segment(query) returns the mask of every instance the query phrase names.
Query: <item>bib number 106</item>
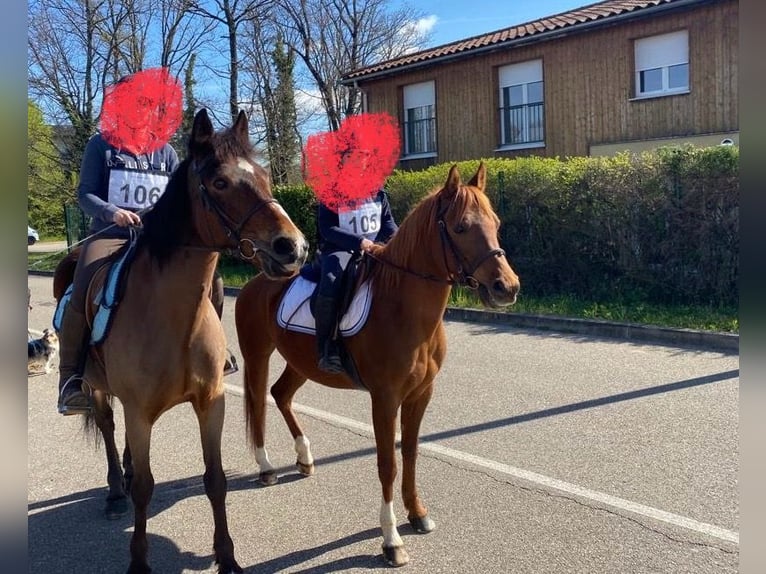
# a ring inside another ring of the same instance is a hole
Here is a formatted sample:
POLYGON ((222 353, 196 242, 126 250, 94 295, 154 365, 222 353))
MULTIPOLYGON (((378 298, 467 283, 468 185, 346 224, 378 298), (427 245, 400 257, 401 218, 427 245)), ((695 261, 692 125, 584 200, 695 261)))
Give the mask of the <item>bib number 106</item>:
POLYGON ((123 195, 124 204, 130 204, 143 206, 147 204, 154 205, 158 200, 162 194, 162 190, 160 188, 156 187, 147 188, 146 186, 140 184, 131 189, 130 184, 125 184, 120 189, 120 191, 123 195))

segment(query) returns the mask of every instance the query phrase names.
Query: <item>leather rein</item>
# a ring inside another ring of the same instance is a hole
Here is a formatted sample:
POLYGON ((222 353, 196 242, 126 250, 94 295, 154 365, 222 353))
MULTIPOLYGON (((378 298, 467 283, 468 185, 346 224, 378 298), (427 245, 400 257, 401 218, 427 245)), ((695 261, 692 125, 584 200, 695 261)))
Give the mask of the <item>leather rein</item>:
POLYGON ((454 202, 454 198, 449 206, 438 214, 437 224, 439 228, 444 264, 448 275, 447 279, 417 272, 380 258, 370 253, 366 253, 375 260, 422 279, 453 285, 459 285, 475 291, 480 285, 478 281, 473 275, 484 262, 492 257, 505 256, 505 251, 500 248, 493 249, 481 257, 472 267, 464 265, 465 259, 447 230, 447 226, 444 220, 444 216, 454 202), (449 249, 458 266, 455 272, 450 270, 447 253, 449 249))

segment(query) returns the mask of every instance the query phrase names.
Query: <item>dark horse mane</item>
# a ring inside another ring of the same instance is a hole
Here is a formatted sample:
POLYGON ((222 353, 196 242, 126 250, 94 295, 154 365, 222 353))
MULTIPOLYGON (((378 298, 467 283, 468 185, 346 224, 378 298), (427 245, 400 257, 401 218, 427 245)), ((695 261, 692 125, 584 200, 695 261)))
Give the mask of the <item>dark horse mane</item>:
POLYGON ((249 140, 240 141, 230 128, 216 133, 208 140, 201 143, 189 142, 189 153, 172 174, 164 193, 154 206, 143 218, 143 230, 141 235, 139 248, 145 246, 152 257, 156 258, 160 265, 167 263, 173 253, 187 241, 192 231, 192 207, 189 186, 189 172, 192 161, 191 157, 205 158, 198 169, 202 172, 215 169, 230 158, 243 157, 251 157, 256 151, 249 140))

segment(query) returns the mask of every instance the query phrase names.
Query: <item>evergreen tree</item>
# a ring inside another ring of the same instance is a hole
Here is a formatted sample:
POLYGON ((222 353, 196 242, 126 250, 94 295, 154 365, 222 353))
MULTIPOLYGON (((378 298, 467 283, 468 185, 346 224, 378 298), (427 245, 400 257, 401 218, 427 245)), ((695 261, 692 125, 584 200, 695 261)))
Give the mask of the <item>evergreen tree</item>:
POLYGON ((294 80, 295 52, 283 43, 282 36, 278 35, 271 55, 276 75, 276 85, 273 90, 266 86, 264 99, 265 109, 267 147, 269 154, 272 180, 273 184, 287 184, 298 180, 299 167, 298 162, 300 144, 298 138, 294 80))
POLYGON ((42 110, 28 99, 28 221, 42 236, 63 235, 65 231, 63 204, 74 200, 74 184, 69 181, 61 167, 61 156, 54 143, 53 129, 44 123, 42 110))

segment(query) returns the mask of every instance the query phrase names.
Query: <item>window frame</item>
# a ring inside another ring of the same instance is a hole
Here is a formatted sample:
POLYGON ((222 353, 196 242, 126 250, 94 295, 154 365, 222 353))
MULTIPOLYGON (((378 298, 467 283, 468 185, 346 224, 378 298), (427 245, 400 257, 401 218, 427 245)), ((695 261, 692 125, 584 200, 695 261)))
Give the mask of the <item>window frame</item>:
POLYGON ((431 80, 402 86, 402 159, 428 158, 437 156, 438 150, 437 142, 436 103, 436 90, 435 81, 431 80), (410 119, 411 113, 417 110, 425 110, 425 117, 410 119))
POLYGON ((634 82, 633 99, 638 100, 690 93, 691 83, 689 49, 689 33, 687 29, 638 38, 633 41, 634 82), (677 87, 670 87, 671 69, 679 66, 685 66, 685 85, 677 87), (660 70, 660 87, 656 89, 643 89, 647 72, 651 72, 660 70))
POLYGON ((500 66, 497 71, 498 89, 498 104, 499 144, 495 151, 536 148, 545 147, 545 85, 542 59, 538 58, 521 62, 500 66), (522 138, 518 141, 513 141, 510 132, 512 126, 519 125, 513 121, 515 117, 521 124, 522 138), (520 87, 522 96, 521 103, 511 104, 511 89, 520 87), (540 84, 540 100, 530 101, 530 87, 536 84, 540 84), (535 136, 534 132, 539 133, 539 138, 535 136))

